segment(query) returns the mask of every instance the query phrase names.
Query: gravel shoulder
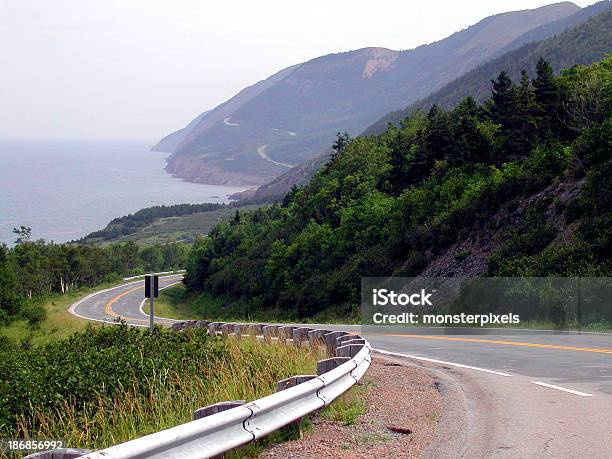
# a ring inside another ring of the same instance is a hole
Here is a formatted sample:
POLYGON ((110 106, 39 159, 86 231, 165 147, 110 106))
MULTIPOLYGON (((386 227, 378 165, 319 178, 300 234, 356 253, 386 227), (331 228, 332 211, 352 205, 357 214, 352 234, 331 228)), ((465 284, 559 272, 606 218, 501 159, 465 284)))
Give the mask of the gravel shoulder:
POLYGON ((304 438, 272 446, 259 456, 263 458, 359 458, 386 457, 419 457, 434 439, 443 408, 443 401, 439 389, 439 380, 429 372, 419 368, 401 365, 387 358, 375 357, 370 368, 360 383, 361 387, 354 388, 366 399, 365 413, 358 416, 352 425, 345 425, 341 422, 326 420, 324 415, 318 414, 312 418, 311 425, 304 438))

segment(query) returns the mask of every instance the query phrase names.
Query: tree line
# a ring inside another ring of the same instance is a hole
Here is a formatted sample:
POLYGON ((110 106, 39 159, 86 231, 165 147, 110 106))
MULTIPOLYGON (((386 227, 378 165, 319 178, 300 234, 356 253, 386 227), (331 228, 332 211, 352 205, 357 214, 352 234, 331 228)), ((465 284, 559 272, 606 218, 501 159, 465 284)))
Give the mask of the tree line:
POLYGON ((140 247, 132 242, 111 244, 103 247, 90 245, 58 244, 42 240, 30 241, 30 229, 23 226, 15 231, 17 235, 16 245, 10 248, 0 243, 0 325, 5 325, 16 319, 26 319, 33 325, 45 319, 45 312, 36 300, 51 294, 62 294, 83 287, 93 287, 103 282, 114 281, 123 276, 183 267, 188 253, 188 246, 178 243, 140 247))

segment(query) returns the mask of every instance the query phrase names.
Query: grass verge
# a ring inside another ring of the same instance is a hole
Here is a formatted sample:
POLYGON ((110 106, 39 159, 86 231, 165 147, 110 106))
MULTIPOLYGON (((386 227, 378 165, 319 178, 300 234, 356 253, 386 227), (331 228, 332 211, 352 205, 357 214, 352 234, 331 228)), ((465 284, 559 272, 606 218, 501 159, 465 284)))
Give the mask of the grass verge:
POLYGON ((66 338, 75 332, 84 330, 89 325, 99 326, 99 324, 81 319, 67 312, 69 306, 85 296, 93 292, 125 283, 123 280, 102 284, 95 287, 77 289, 64 294, 54 294, 38 300, 34 300, 36 304, 42 306, 46 312, 46 319, 33 326, 24 320, 17 320, 5 326, 0 326, 0 335, 15 341, 30 344, 43 344, 48 343, 66 338))
POLYGON ((160 329, 154 334, 125 326, 90 328, 67 339, 44 345, 36 345, 26 350, 18 348, 0 350, 0 398, 3 402, 0 412, 0 437, 35 438, 63 438, 69 447, 98 449, 189 421, 195 409, 220 401, 243 399, 249 401, 273 393, 278 380, 292 375, 314 373, 318 356, 307 349, 290 346, 266 345, 253 338, 237 339, 211 336, 201 329, 191 329, 175 332, 160 329))

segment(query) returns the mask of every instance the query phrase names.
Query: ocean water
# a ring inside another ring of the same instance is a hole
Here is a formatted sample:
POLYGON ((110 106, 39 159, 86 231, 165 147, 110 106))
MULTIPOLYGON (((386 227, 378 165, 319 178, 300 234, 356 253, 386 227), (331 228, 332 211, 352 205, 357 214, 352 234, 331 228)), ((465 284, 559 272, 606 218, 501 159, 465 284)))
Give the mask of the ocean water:
POLYGON ((148 151, 152 143, 140 141, 0 141, 0 241, 9 244, 14 241, 13 227, 21 225, 31 226, 33 238, 63 242, 73 240, 104 227, 112 218, 129 214, 141 208, 161 204, 217 202, 228 202, 228 195, 245 188, 188 183, 168 175, 163 168, 168 154, 148 151))

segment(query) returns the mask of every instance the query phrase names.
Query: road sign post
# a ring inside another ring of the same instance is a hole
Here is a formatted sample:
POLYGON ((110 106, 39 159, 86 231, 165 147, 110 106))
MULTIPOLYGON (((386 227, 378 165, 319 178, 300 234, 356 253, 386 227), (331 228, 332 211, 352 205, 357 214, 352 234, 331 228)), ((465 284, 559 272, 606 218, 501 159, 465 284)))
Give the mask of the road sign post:
POLYGON ((152 332, 154 329, 154 298, 158 297, 159 293, 159 275, 145 275, 145 298, 149 298, 149 317, 150 331, 152 332))

